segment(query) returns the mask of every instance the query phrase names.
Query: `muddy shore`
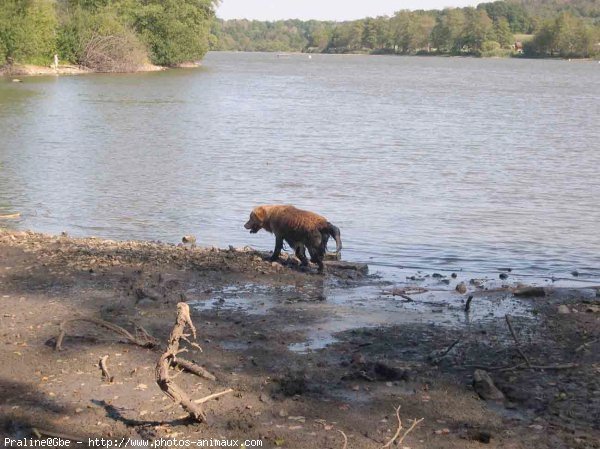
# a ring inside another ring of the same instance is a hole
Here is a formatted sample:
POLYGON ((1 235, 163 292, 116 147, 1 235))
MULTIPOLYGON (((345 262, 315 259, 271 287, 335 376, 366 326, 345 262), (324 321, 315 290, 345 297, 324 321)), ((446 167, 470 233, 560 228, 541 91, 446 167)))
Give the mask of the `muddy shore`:
POLYGON ((306 449, 343 448, 341 431, 347 434, 349 448, 381 448, 398 428, 394 410, 398 406, 406 430, 414 418, 425 418, 400 445, 414 449, 457 448, 600 448, 600 295, 598 288, 540 288, 528 291, 507 281, 501 286, 452 278, 436 280, 442 288, 418 287, 412 279, 394 286, 356 267, 330 263, 325 276, 302 271, 291 257, 278 264, 265 261, 265 255, 250 248, 216 249, 148 242, 118 242, 91 238, 79 239, 0 229, 0 437, 24 438, 34 435, 33 428, 82 438, 173 438, 180 440, 205 438, 260 439, 264 446, 306 449), (78 316, 105 320, 131 330, 138 325, 164 343, 175 322, 176 304, 182 301, 189 303, 203 353, 192 348, 184 355, 215 374, 216 382, 182 372, 175 381, 195 399, 232 387, 236 392, 205 404, 208 423, 194 423, 158 389, 153 371, 162 351, 127 344, 114 334, 85 323, 71 325, 59 352, 54 350, 59 322, 78 316), (474 370, 485 368, 502 397, 484 401, 485 391, 473 387, 474 370), (327 327, 327 316, 338 317, 344 313, 354 313, 355 327, 327 327), (368 306, 374 304, 392 318, 381 325, 359 318, 376 312, 368 306), (103 381, 97 361, 107 354, 113 383, 103 381), (509 313, 518 348, 507 325, 505 315, 509 313), (463 281, 467 289, 462 295, 454 287, 463 281), (528 368, 520 350, 532 365, 548 369, 528 368), (469 296, 470 312, 464 312, 469 296))

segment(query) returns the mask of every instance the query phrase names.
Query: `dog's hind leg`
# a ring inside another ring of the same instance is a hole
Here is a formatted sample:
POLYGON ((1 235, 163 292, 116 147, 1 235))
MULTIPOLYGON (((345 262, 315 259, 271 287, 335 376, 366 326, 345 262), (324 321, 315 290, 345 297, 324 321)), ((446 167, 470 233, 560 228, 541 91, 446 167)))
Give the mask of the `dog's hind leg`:
POLYGON ((284 241, 282 237, 276 236, 276 243, 273 254, 272 255, 270 259, 272 261, 277 261, 279 258, 281 251, 283 247, 283 241, 284 241))

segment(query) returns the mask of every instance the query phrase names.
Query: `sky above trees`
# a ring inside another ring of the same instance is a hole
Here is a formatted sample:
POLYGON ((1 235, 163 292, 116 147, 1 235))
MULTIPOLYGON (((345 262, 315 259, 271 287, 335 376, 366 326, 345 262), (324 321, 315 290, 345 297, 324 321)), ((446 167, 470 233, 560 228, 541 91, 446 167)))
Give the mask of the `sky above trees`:
POLYGON ((333 20, 338 21, 360 19, 366 17, 372 17, 384 15, 391 15, 396 11, 406 9, 442 9, 446 7, 454 7, 475 6, 484 0, 352 0, 222 0, 217 12, 217 16, 223 19, 239 19, 243 18, 261 20, 297 19, 306 20, 314 19, 321 20, 333 20))

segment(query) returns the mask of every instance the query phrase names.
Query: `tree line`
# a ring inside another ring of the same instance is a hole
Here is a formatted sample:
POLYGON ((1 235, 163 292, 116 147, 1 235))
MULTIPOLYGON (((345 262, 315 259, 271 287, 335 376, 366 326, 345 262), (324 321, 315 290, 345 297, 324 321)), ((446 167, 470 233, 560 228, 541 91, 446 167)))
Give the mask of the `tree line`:
POLYGON ((214 19, 216 0, 2 0, 0 7, 0 66, 14 62, 49 65, 56 53, 62 61, 84 66, 97 71, 131 71, 149 62, 160 65, 167 66, 201 59, 208 50, 211 25, 214 19))
POLYGON ((458 8, 439 10, 401 11, 389 16, 342 22, 289 20, 270 22, 243 20, 218 20, 213 23, 211 48, 215 50, 258 51, 292 51, 334 53, 411 54, 437 54, 491 56, 505 56, 518 53, 533 57, 557 56, 579 58, 600 57, 600 3, 596 0, 509 0, 480 4, 476 7, 458 8))

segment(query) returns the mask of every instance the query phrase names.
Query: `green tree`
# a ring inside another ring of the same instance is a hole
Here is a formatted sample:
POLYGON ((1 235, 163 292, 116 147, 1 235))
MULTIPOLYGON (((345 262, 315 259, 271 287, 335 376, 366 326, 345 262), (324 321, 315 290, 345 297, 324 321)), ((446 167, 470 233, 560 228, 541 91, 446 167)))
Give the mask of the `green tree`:
POLYGON ((432 41, 434 46, 441 52, 460 52, 464 44, 463 38, 466 24, 466 19, 464 11, 460 9, 446 9, 440 14, 432 31, 432 41))
POLYGON ((362 30, 362 47, 367 48, 372 50, 376 48, 377 44, 377 30, 376 23, 375 19, 369 18, 364 20, 362 30))
POLYGON ((485 10, 466 8, 466 24, 463 31, 462 38, 462 45, 467 47, 471 53, 480 53, 484 42, 489 41, 495 41, 496 37, 494 31, 494 25, 492 21, 488 16, 485 10))
POLYGON ((500 44, 501 48, 509 48, 514 42, 514 36, 511 30, 507 19, 503 17, 499 17, 494 23, 494 32, 496 41, 500 44))
POLYGON ((0 56, 4 56, 1 62, 8 59, 16 61, 49 65, 56 46, 54 33, 57 25, 57 19, 53 1, 48 0, 4 0, 0 10, 0 56))
POLYGON ((525 49, 527 55, 544 56, 579 57, 589 57, 598 54, 598 50, 596 46, 599 34, 597 29, 587 23, 582 19, 577 17, 570 13, 562 13, 554 19, 549 19, 543 22, 539 30, 536 34, 532 42, 527 45, 525 49))
POLYGON ((133 27, 140 35, 148 47, 152 62, 159 65, 172 66, 183 62, 200 60, 208 50, 208 43, 211 22, 214 17, 215 0, 140 0, 139 4, 134 4, 134 8, 128 8, 128 13, 133 27))

